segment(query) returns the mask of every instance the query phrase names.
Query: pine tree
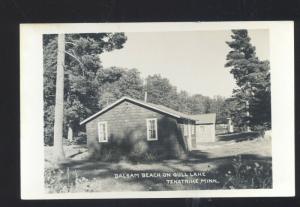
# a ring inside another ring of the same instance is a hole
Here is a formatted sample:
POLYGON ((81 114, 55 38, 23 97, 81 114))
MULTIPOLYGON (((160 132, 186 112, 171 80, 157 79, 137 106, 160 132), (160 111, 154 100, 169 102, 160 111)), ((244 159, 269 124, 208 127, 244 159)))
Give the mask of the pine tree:
POLYGON ((251 43, 247 30, 232 30, 233 35, 231 35, 232 41, 226 42, 231 49, 227 56, 227 62, 225 67, 231 67, 230 73, 232 73, 236 81, 237 88, 233 92, 233 97, 236 112, 233 112, 234 116, 235 124, 244 129, 249 129, 250 125, 253 129, 258 125, 270 125, 270 104, 268 100, 270 97, 270 92, 268 89, 270 84, 269 73, 269 66, 268 61, 260 61, 256 55, 255 48, 251 43), (256 112, 260 111, 260 113, 256 112))

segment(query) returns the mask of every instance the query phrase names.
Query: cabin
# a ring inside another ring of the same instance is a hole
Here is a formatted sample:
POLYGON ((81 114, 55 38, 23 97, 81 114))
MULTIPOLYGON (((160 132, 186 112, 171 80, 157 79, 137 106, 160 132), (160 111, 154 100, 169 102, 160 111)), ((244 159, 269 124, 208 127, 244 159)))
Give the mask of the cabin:
POLYGON ((210 114, 188 115, 174 110, 167 107, 142 101, 127 97, 123 97, 95 114, 82 121, 79 125, 85 125, 86 130, 88 150, 91 155, 98 158, 109 156, 113 153, 114 156, 148 157, 173 158, 178 158, 185 155, 187 151, 197 150, 202 142, 215 142, 215 128, 216 114, 210 114))

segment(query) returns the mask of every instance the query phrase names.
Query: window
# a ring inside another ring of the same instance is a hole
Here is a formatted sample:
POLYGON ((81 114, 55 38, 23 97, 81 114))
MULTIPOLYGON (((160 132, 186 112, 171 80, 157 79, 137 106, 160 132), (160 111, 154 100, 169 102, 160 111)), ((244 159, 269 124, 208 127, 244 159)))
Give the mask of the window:
POLYGON ((186 124, 184 124, 184 131, 183 129, 184 133, 184 136, 188 136, 188 125, 186 124))
POLYGON ((194 135, 196 134, 196 129, 195 125, 191 125, 191 134, 194 135))
POLYGON ((201 134, 202 133, 206 132, 205 131, 205 126, 199 126, 201 134))
POLYGON ((98 134, 99 142, 108 142, 108 138, 107 127, 107 122, 98 122, 98 134))
POLYGON ((146 122, 147 120, 147 140, 151 141, 154 140, 158 140, 157 131, 157 119, 155 118, 151 119, 147 119, 146 122))

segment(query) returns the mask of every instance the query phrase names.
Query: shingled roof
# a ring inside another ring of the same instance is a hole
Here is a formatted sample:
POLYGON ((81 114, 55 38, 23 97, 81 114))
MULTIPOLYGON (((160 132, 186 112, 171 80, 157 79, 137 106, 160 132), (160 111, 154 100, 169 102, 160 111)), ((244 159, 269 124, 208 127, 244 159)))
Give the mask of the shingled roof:
POLYGON ((216 114, 212 113, 208 114, 190 115, 182 113, 162 105, 155 104, 127 97, 124 97, 104 108, 100 111, 89 117, 81 122, 80 121, 80 125, 84 124, 95 118, 105 112, 109 110, 118 104, 126 100, 146 107, 167 114, 176 118, 181 118, 196 121, 197 124, 204 124, 215 123, 216 119, 216 114))

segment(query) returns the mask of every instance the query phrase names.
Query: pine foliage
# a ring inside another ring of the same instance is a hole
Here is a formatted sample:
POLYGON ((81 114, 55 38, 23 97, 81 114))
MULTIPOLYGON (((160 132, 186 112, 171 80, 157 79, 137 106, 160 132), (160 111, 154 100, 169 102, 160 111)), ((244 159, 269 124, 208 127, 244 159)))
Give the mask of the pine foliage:
POLYGON ((254 129, 258 127, 267 129, 270 128, 271 122, 271 105, 270 98, 271 100, 270 81, 270 67, 268 61, 262 61, 256 56, 255 47, 251 44, 249 35, 247 30, 232 30, 232 36, 231 34, 232 41, 226 42, 231 49, 231 50, 227 55, 227 62, 224 67, 230 67, 230 72, 235 78, 237 87, 233 92, 232 98, 227 100, 228 104, 232 107, 229 113, 233 118, 235 125, 241 128, 245 128, 246 126, 250 126, 254 129))

